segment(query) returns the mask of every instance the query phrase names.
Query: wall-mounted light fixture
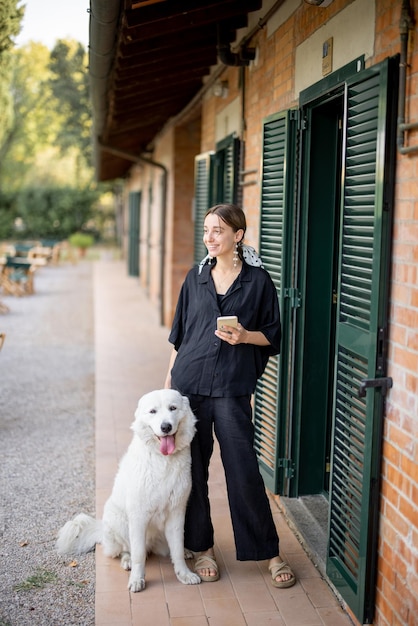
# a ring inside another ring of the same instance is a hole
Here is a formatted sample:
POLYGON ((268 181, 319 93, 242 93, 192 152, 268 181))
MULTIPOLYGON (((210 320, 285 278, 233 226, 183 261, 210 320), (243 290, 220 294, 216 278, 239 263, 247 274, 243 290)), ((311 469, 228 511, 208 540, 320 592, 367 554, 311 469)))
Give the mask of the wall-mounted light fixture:
POLYGON ((219 80, 214 83, 214 84, 212 88, 212 92, 214 96, 224 98, 228 97, 229 89, 228 81, 223 81, 219 80))
POLYGON ((305 0, 306 3, 312 5, 324 8, 330 5, 333 1, 334 0, 305 0))

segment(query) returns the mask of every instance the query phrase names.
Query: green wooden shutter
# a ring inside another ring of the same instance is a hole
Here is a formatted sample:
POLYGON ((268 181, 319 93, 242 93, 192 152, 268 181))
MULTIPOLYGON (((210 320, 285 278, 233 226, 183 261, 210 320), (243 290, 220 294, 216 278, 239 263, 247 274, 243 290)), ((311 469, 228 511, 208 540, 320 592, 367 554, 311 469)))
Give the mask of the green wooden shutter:
POLYGON ((291 467, 286 455, 287 445, 286 417, 288 362, 289 357, 291 298, 292 293, 290 287, 291 276, 292 230, 294 195, 297 111, 289 111, 266 118, 263 127, 263 150, 261 192, 260 253, 265 269, 269 272, 276 287, 279 299, 282 323, 282 347, 280 356, 270 357, 266 370, 257 385, 254 404, 255 447, 261 472, 267 488, 274 493, 282 493, 285 479, 290 477, 291 467))
POLYGON ((214 164, 214 188, 213 193, 214 203, 231 203, 236 204, 240 202, 239 181, 239 174, 240 152, 241 143, 239 139, 233 135, 230 135, 217 143, 214 164))
POLYGON ((241 141, 233 135, 231 135, 216 144, 216 151, 198 155, 195 160, 195 220, 194 261, 197 265, 207 252, 202 240, 203 234, 204 217, 207 211, 213 204, 224 203, 239 203, 239 166, 241 141))
POLYGON ((327 574, 362 624, 371 622, 373 615, 378 527, 380 456, 384 392, 380 389, 368 389, 363 397, 359 397, 359 389, 364 379, 384 378, 384 351, 387 317, 388 253, 390 236, 394 133, 392 121, 395 110, 392 102, 397 87, 392 83, 392 62, 387 61, 357 75, 347 82, 344 167, 343 176, 339 300, 337 316, 336 377, 334 401, 334 418, 327 574))
POLYGON ((139 239, 140 217, 140 208, 141 196, 140 192, 131 192, 129 195, 129 206, 128 249, 128 274, 131 276, 139 276, 139 239))
POLYGON ((195 188, 194 211, 194 261, 196 265, 206 256, 207 252, 206 248, 203 243, 203 230, 205 214, 212 204, 213 172, 213 163, 215 154, 213 151, 196 156, 195 161, 195 188))

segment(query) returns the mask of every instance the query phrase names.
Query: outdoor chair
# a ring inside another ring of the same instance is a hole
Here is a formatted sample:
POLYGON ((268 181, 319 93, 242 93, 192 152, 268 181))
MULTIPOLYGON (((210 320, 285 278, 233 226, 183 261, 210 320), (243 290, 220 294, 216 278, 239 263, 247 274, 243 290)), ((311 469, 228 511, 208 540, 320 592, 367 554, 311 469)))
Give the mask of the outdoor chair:
POLYGON ((4 294, 7 295, 22 296, 32 294, 34 293, 34 282, 33 282, 36 266, 29 261, 15 257, 13 258, 7 257, 1 268, 0 280, 0 284, 4 294))

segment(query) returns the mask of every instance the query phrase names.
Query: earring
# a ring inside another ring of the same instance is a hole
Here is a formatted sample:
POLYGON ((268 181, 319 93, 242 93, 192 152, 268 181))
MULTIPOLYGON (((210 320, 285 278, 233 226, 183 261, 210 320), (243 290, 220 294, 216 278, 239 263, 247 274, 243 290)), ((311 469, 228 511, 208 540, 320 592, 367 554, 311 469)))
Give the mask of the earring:
POLYGON ((234 251, 233 256, 233 265, 234 269, 236 268, 239 260, 238 247, 238 242, 236 242, 234 251))

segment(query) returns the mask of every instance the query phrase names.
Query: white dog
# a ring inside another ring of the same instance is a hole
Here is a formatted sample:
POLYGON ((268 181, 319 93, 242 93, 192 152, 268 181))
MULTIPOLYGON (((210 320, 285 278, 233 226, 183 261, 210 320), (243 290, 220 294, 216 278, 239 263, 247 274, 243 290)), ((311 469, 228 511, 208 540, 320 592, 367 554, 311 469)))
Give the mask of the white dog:
POLYGON ((145 588, 145 565, 147 553, 170 554, 178 580, 185 584, 197 584, 201 579, 186 566, 184 551, 184 523, 186 506, 191 488, 191 464, 190 445, 195 432, 195 417, 191 411, 188 399, 174 390, 163 389, 149 392, 140 399, 131 428, 134 432, 133 439, 120 463, 111 495, 104 506, 103 520, 99 521, 83 513, 65 524, 58 534, 57 549, 60 554, 81 554, 92 550, 96 543, 102 543, 105 555, 112 557, 121 556, 121 564, 124 569, 131 570, 128 587, 131 592, 139 592, 145 588))

